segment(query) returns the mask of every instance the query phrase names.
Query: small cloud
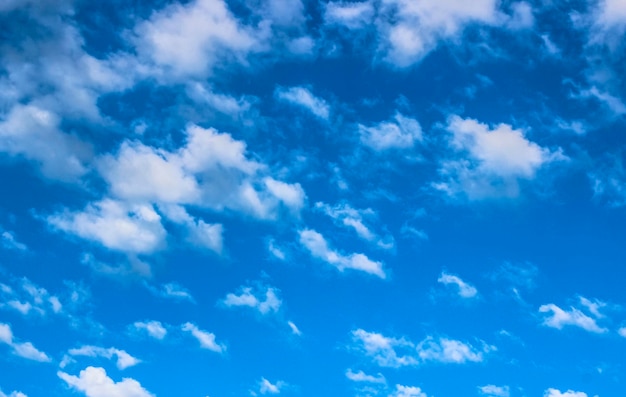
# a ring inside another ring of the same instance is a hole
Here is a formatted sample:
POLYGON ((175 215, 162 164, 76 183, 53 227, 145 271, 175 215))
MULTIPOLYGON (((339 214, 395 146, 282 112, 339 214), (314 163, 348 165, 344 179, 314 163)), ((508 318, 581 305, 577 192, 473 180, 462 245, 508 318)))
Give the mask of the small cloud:
POLYGON ((220 303, 227 307, 248 307, 256 310, 262 315, 273 313, 277 313, 281 306, 282 302, 278 295, 280 291, 273 287, 260 285, 255 288, 251 287, 241 287, 239 293, 229 293, 220 303))
POLYGON ((305 109, 315 116, 323 120, 328 120, 330 115, 330 107, 325 100, 317 97, 306 87, 298 86, 300 87, 295 87, 285 88, 281 87, 276 90, 275 93, 276 98, 280 100, 305 109))
POLYGON ((281 391, 286 384, 282 381, 278 381, 274 384, 265 378, 262 378, 259 382, 259 393, 264 395, 267 394, 280 394, 281 391))
POLYGON ((398 384, 396 387, 395 391, 390 394, 389 393, 389 397, 428 397, 427 394, 422 391, 421 388, 417 387, 400 385, 398 384))
POLYGON ((437 281, 447 286, 452 286, 456 289, 459 296, 463 298, 471 298, 476 297, 478 292, 476 288, 470 284, 463 281, 460 277, 446 273, 447 272, 443 272, 440 276, 437 281))
POLYGON ((133 327, 137 330, 145 332, 151 337, 159 340, 163 340, 167 334, 167 329, 158 321, 150 321, 146 322, 134 322, 133 327))
POLYGON ((291 330, 294 335, 301 336, 302 334, 302 333, 299 329, 292 321, 288 321, 287 323, 291 330))
POLYGON ((510 391, 508 386, 486 385, 478 388, 480 393, 485 396, 490 397, 510 397, 510 391))
POLYGON ((140 383, 131 378, 125 378, 119 382, 114 382, 111 378, 107 376, 105 369, 91 366, 80 372, 79 376, 73 376, 61 371, 56 374, 71 387, 82 392, 87 396, 93 397, 98 396, 140 397, 156 397, 142 387, 140 383))
POLYGON ((15 341, 10 325, 2 323, 0 323, 0 344, 5 344, 10 347, 15 355, 29 360, 41 362, 50 362, 51 358, 46 354, 37 349, 31 342, 19 342, 15 341))
POLYGON ((195 301, 189 290, 188 290, 177 283, 172 282, 170 283, 163 284, 157 287, 144 282, 144 286, 153 294, 160 297, 170 299, 181 301, 187 301, 195 303, 195 301))
POLYGON ((358 125, 358 129, 360 134, 361 143, 366 146, 378 152, 381 152, 394 149, 408 149, 413 147, 416 142, 422 141, 422 130, 418 121, 412 118, 406 117, 397 112, 392 121, 386 121, 372 126, 358 125))
POLYGON ((580 304, 590 315, 585 314, 582 310, 572 306, 568 309, 563 309, 553 303, 541 305, 538 312, 545 314, 543 325, 561 330, 566 326, 572 326, 580 328, 593 333, 604 333, 608 331, 607 329, 598 325, 597 320, 606 317, 599 312, 599 308, 607 305, 598 301, 593 302, 580 296, 580 304))
POLYGON ((548 388, 544 393, 544 397, 588 397, 586 393, 570 390, 563 392, 553 388, 548 388))
POLYGON ((201 330, 195 324, 187 322, 181 326, 182 330, 187 332, 191 334, 200 344, 201 348, 213 351, 220 354, 226 351, 226 346, 221 344, 216 343, 216 339, 215 334, 201 330))
POLYGON ((361 370, 357 372, 353 372, 352 369, 348 369, 345 374, 348 379, 354 382, 372 383, 379 384, 386 384, 386 380, 384 376, 380 373, 373 375, 369 375, 365 373, 361 370))
POLYGON ((69 355, 74 357, 78 356, 97 357, 101 357, 109 359, 116 357, 116 365, 118 369, 122 370, 140 363, 142 361, 127 353, 126 351, 114 348, 105 348, 94 346, 86 345, 79 348, 71 349, 68 352, 69 355))

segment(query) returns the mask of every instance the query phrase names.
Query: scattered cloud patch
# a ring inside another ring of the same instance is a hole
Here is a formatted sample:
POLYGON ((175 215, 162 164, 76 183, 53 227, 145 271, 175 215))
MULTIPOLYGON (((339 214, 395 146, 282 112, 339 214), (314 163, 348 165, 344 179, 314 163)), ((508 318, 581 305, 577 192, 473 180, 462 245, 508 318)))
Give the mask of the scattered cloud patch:
POLYGON ((282 381, 278 381, 274 384, 265 378, 262 378, 259 382, 259 393, 263 395, 268 394, 280 394, 281 390, 285 387, 286 383, 282 381))
POLYGON ((390 394, 389 393, 389 397, 428 397, 427 394, 422 391, 419 387, 399 385, 399 383, 396 387, 395 391, 390 394))
POLYGON ((147 333, 151 337, 158 340, 163 340, 167 334, 167 329, 158 321, 148 321, 146 322, 134 322, 133 326, 136 330, 147 333))
POLYGON ((470 284, 469 284, 464 281, 458 276, 449 274, 444 271, 440 276, 437 281, 442 284, 453 287, 457 292, 460 297, 465 298, 472 298, 476 297, 478 292, 476 288, 470 284))
POLYGON ((583 392, 579 392, 571 390, 570 390, 563 392, 553 388, 548 388, 544 393, 544 397, 587 397, 587 394, 583 392))
POLYGON ((282 301, 279 296, 279 290, 273 287, 261 285, 255 287, 241 287, 239 293, 228 293, 224 299, 221 302, 224 306, 229 308, 236 307, 248 307, 258 311, 261 315, 265 315, 278 312, 282 304, 282 301))
POLYGON ((116 382, 107 375, 104 368, 90 366, 80 372, 78 376, 73 376, 61 371, 57 373, 58 377, 62 379, 70 387, 78 391, 83 393, 88 397, 153 397, 155 396, 142 387, 140 383, 131 378, 124 378, 121 382, 116 382))
POLYGON ((13 354, 28 360, 43 362, 50 362, 51 358, 48 355, 34 347, 34 345, 30 342, 19 342, 15 341, 10 325, 4 323, 0 323, 0 343, 8 345, 12 350, 13 354))
MULTIPOLYGON (((476 349, 472 346, 461 341, 444 338, 437 339, 429 337, 418 344, 417 349, 419 358, 424 362, 431 361, 445 363, 455 363, 459 364, 467 362, 479 362, 483 361, 483 352, 476 349)), ((484 352, 491 350, 491 347, 485 347, 484 352)))
POLYGON ((568 309, 563 309, 553 303, 541 305, 538 311, 544 315, 543 325, 561 330, 566 326, 574 326, 593 333, 604 333, 608 331, 607 329, 598 325, 597 321, 605 317, 599 312, 599 308, 605 306, 604 302, 592 301, 580 296, 580 306, 586 310, 588 314, 584 313, 581 309, 572 306, 568 309))
POLYGON ((337 251, 331 249, 328 244, 324 236, 314 230, 308 229, 304 229, 299 232, 300 238, 300 242, 309 252, 313 256, 327 263, 336 267, 339 271, 343 271, 347 269, 351 269, 360 271, 374 275, 382 279, 386 279, 387 275, 381 262, 373 261, 363 254, 357 253, 348 255, 344 255, 337 251))
POLYGON ((74 357, 78 356, 95 357, 101 357, 111 359, 115 356, 116 358, 116 365, 118 369, 122 370, 139 364, 141 361, 127 353, 126 351, 114 348, 105 348, 94 346, 86 345, 79 348, 70 349, 68 352, 69 355, 74 357))
POLYGON ((485 385, 478 388, 480 393, 485 396, 492 397, 510 397, 510 390, 508 386, 485 385))
POLYGON ((378 152, 381 152, 394 149, 408 149, 413 147, 416 142, 422 141, 422 130, 418 121, 412 118, 407 117, 397 113, 392 120, 383 122, 370 126, 359 124, 358 127, 361 143, 366 146, 378 152))
POLYGON ((294 335, 301 336, 302 334, 302 332, 300 330, 296 325, 296 324, 291 321, 288 321, 287 323, 291 330, 294 335))
POLYGON ((199 329, 195 324, 187 322, 181 327, 183 331, 190 333, 200 344, 201 348, 205 349, 210 350, 217 353, 222 353, 226 351, 226 346, 222 344, 217 344, 215 334, 199 329))
POLYGON ((348 369, 345 374, 348 379, 354 382, 372 383, 381 384, 386 384, 386 378, 380 373, 373 375, 369 375, 360 370, 357 372, 353 372, 352 369, 348 369))
POLYGON ((306 110, 316 117, 323 120, 328 120, 330 116, 330 106, 325 100, 316 96, 306 87, 298 86, 300 87, 289 87, 291 88, 280 87, 276 89, 275 94, 276 98, 281 101, 286 102, 306 110))

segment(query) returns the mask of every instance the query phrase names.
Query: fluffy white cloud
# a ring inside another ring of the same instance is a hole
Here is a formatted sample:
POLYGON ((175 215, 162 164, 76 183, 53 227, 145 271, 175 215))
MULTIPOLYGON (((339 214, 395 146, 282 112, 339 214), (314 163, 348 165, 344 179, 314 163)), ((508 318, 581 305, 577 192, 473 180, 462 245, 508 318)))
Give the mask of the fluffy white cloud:
POLYGON ((142 361, 127 353, 126 351, 114 348, 105 348, 94 346, 86 345, 79 348, 70 349, 67 353, 71 356, 104 357, 102 358, 112 359, 114 355, 116 358, 116 365, 118 369, 122 370, 140 363, 142 361))
POLYGON ((15 355, 30 360, 41 362, 50 362, 51 360, 49 356, 35 348, 31 342, 15 342, 13 334, 10 325, 2 323, 0 323, 0 342, 9 346, 15 355))
POLYGON ((486 396, 491 397, 510 397, 510 391, 508 386, 486 385, 478 388, 480 393, 486 396))
POLYGON ((164 339, 167 334, 167 329, 158 321, 150 321, 146 322, 136 322, 132 325, 135 329, 146 332, 150 337, 160 340, 164 339))
POLYGON ((50 313, 61 314, 63 310, 63 305, 58 297, 49 293, 46 289, 38 286, 25 277, 20 279, 13 279, 14 288, 4 284, 0 284, 0 297, 3 301, 0 301, 0 307, 6 306, 19 312, 24 315, 35 314, 44 316, 50 313))
POLYGON ((0 397, 28 397, 27 395, 23 393, 18 391, 14 391, 7 395, 0 390, 0 397))
POLYGON ((514 129, 509 124, 500 124, 492 128, 473 119, 464 119, 456 115, 449 117, 447 129, 451 134, 450 146, 456 151, 457 159, 442 161, 439 174, 444 177, 444 181, 432 185, 437 189, 451 196, 455 196, 462 192, 470 201, 494 197, 516 197, 519 193, 519 180, 533 180, 538 170, 545 165, 558 160, 566 160, 560 149, 553 151, 542 147, 526 138, 522 130, 514 129))
POLYGON ((319 202, 317 202, 314 207, 320 210, 333 219, 338 224, 349 229, 353 229, 360 238, 373 243, 380 248, 387 249, 392 249, 395 244, 392 236, 381 237, 374 232, 366 224, 366 219, 371 220, 376 218, 376 214, 372 209, 358 210, 345 203, 334 206, 319 202))
POLYGON ((47 218, 49 224, 58 229, 68 233, 77 235, 84 239, 97 242, 107 248, 124 252, 139 254, 151 253, 160 248, 164 245, 166 232, 161 223, 161 218, 152 205, 142 204, 128 204, 124 202, 109 199, 105 199, 88 206, 81 212, 65 212, 52 215, 47 218))
POLYGON ((587 397, 587 394, 583 392, 579 392, 571 390, 570 390, 563 392, 553 388, 548 388, 544 393, 544 397, 587 397))
POLYGON ((288 321, 287 323, 291 330, 294 335, 300 336, 303 334, 293 321, 288 321))
POLYGON ((88 397, 153 397, 155 396, 142 387, 140 383, 131 378, 124 378, 121 382, 116 382, 108 376, 103 368, 95 367, 90 366, 80 372, 78 377, 60 371, 56 374, 71 387, 83 393, 88 397))
POLYGON ((240 294, 230 293, 220 302, 227 307, 249 307, 254 309, 263 315, 278 312, 282 304, 282 300, 278 296, 279 290, 273 287, 260 285, 256 288, 248 287, 240 287, 240 294))
POLYGON ((200 344, 201 348, 213 351, 217 353, 222 353, 226 350, 226 346, 216 342, 215 334, 199 329, 196 325, 188 322, 182 325, 182 330, 190 333, 193 337, 197 339, 200 344))
POLYGON ((382 367, 394 367, 413 366, 421 363, 434 362, 460 364, 468 362, 481 362, 484 358, 483 354, 495 349, 493 346, 484 346, 481 351, 470 345, 455 339, 427 337, 416 345, 409 340, 387 337, 379 333, 369 332, 359 329, 352 332, 352 337, 358 349, 382 367))
POLYGON ((422 391, 421 388, 417 387, 400 385, 398 383, 394 392, 388 395, 391 397, 427 397, 427 394, 422 391))
POLYGON ((15 105, 8 114, 3 117, 0 114, 0 151, 32 161, 40 166, 44 176, 64 180, 71 180, 81 176, 87 171, 85 163, 91 158, 91 150, 89 146, 76 137, 65 133, 60 130, 61 117, 53 112, 44 108, 33 105, 15 105))
POLYGON ((185 4, 174 3, 151 15, 150 20, 142 21, 134 28, 134 42, 138 53, 147 65, 141 65, 150 73, 162 78, 200 77, 211 73, 215 67, 220 66, 225 62, 245 64, 248 54, 261 50, 263 46, 263 39, 268 34, 242 25, 230 11, 224 0, 195 0, 185 4))
POLYGON ((349 29, 358 29, 365 26, 371 22, 375 14, 375 9, 372 1, 350 2, 337 2, 331 1, 326 4, 324 15, 325 22, 330 25, 341 25, 346 27, 349 29))
MULTIPOLYGON (((544 325, 554 328, 559 329, 569 325, 581 328, 587 331, 595 333, 603 333, 607 332, 607 328, 600 327, 595 319, 579 310, 580 309, 571 306, 569 310, 565 310, 554 304, 551 303, 540 306, 539 311, 541 313, 546 313, 547 315, 544 319, 544 325)), ((593 312, 590 314, 594 315, 593 312)))
POLYGON ((434 339, 429 337, 420 343, 417 348, 419 358, 423 361, 433 361, 445 363, 454 363, 477 362, 483 361, 483 352, 477 350, 470 345, 457 340, 453 340, 445 338, 434 339))
POLYGON ((384 376, 380 373, 373 375, 369 375, 365 373, 361 370, 357 372, 353 372, 352 369, 348 369, 345 374, 348 379, 354 382, 374 383, 381 384, 386 384, 386 380, 384 376))
POLYGON ((265 378, 262 378, 259 382, 259 393, 262 394, 280 394, 281 390, 285 385, 286 384, 282 381, 278 381, 274 384, 265 378))
POLYGON ((330 115, 330 107, 324 99, 317 97, 307 88, 298 86, 299 87, 293 87, 287 88, 281 87, 276 90, 275 93, 276 98, 282 101, 287 102, 307 110, 315 116, 324 120, 328 120, 330 115))
POLYGON ((438 282, 448 286, 454 286, 457 291, 459 296, 463 298, 472 298, 476 296, 478 292, 476 288, 470 284, 469 284, 464 281, 458 276, 449 274, 443 271, 438 280, 438 282))
POLYGON ((369 332, 362 329, 358 329, 352 332, 353 341, 357 343, 359 349, 367 356, 373 359, 379 365, 383 367, 399 367, 415 365, 418 363, 417 359, 413 356, 415 347, 413 343, 407 340, 387 337, 379 333, 369 332), (399 354, 396 350, 402 350, 406 353, 403 355, 399 354))
POLYGON ((341 271, 347 269, 351 269, 365 272, 374 275, 384 280, 387 276, 381 262, 376 262, 371 260, 365 255, 358 253, 347 255, 343 255, 337 251, 330 249, 326 240, 320 233, 310 229, 304 229, 299 232, 300 238, 300 243, 309 251, 311 255, 321 260, 334 266, 341 271))
POLYGON ((416 142, 422 141, 422 130, 418 121, 412 118, 406 117, 397 112, 392 121, 386 121, 370 126, 359 124, 358 127, 361 143, 379 152, 394 149, 407 149, 413 147, 416 142))

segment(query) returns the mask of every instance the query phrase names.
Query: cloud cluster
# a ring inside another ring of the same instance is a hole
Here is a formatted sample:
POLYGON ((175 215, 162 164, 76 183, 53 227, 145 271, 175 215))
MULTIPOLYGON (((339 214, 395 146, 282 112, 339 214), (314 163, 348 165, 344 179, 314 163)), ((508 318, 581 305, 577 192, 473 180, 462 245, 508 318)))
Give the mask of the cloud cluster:
POLYGON ((11 349, 13 354, 29 360, 41 362, 50 362, 51 358, 45 353, 39 350, 30 342, 19 342, 15 341, 11 328, 9 324, 0 323, 0 344, 7 344, 11 349))
POLYGON ((70 375, 60 370, 57 374, 59 378, 66 382, 68 386, 83 393, 88 397, 154 397, 154 395, 141 386, 139 382, 131 378, 125 378, 117 383, 108 376, 104 368, 90 366, 80 372, 78 376, 70 375))

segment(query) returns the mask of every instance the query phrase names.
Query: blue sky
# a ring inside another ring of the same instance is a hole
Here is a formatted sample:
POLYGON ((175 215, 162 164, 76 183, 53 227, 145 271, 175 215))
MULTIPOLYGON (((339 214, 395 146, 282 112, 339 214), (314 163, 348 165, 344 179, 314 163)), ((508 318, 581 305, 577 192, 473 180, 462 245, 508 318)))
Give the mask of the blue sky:
POLYGON ((5 0, 0 3, 0 174, 4 187, 0 199, 0 397, 74 396, 103 397, 375 396, 384 397, 612 397, 626 394, 626 295, 624 281, 626 98, 625 60, 626 5, 624 1, 393 0, 341 1, 296 0, 88 1, 77 0, 5 0))

